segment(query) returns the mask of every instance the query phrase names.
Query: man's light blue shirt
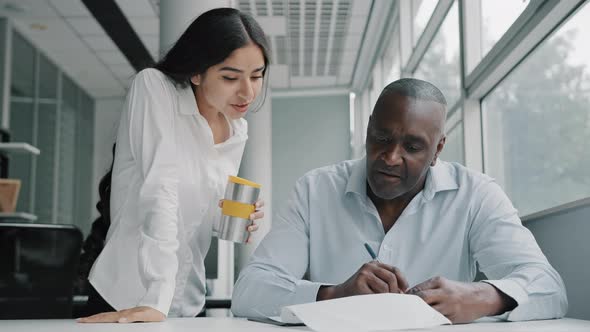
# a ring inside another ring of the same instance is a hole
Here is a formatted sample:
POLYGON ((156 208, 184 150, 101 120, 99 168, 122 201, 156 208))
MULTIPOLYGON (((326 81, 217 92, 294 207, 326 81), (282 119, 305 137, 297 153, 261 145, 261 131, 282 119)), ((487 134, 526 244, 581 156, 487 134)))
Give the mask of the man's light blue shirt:
POLYGON ((291 198, 273 221, 271 230, 258 247, 236 283, 232 303, 232 311, 237 316, 259 317, 279 315, 283 306, 316 301, 319 286, 343 283, 371 258, 363 245, 367 243, 373 248, 380 262, 398 267, 408 280, 410 287, 436 276, 464 282, 472 282, 476 274, 476 262, 490 280, 485 280, 514 299, 519 306, 502 316, 509 320, 524 320, 563 317, 567 309, 565 288, 559 275, 549 264, 529 230, 523 226, 514 207, 500 187, 488 176, 470 170, 458 164, 440 161, 428 171, 424 189, 415 196, 389 231, 385 233, 379 214, 366 192, 366 159, 360 159, 313 170, 298 180, 291 198))

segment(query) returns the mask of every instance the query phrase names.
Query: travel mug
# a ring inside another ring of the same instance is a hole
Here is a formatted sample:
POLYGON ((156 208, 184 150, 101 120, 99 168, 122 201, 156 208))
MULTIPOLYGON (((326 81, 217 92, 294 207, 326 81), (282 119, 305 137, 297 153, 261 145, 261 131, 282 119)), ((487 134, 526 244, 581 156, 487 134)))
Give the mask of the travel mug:
POLYGON ((218 238, 239 243, 245 243, 249 234, 247 227, 253 222, 249 219, 251 214, 255 211, 255 203, 258 198, 261 186, 260 184, 235 176, 229 176, 222 207, 222 211, 221 220, 219 228, 218 238))

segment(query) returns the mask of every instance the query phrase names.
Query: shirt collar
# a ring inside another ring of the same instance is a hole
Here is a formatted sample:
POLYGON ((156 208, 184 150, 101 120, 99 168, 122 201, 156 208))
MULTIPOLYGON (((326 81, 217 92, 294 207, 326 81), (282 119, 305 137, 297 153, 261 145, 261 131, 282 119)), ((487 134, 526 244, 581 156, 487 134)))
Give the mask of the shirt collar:
POLYGON ((423 192, 423 197, 427 200, 431 200, 437 192, 459 189, 459 185, 456 179, 455 168, 451 167, 449 163, 437 159, 435 166, 431 166, 428 171, 423 192))
MULTIPOLYGON (((179 102, 178 112, 183 115, 199 115, 198 107, 194 95, 193 89, 189 85, 187 88, 178 88, 178 104, 179 102)), ((247 139, 247 123, 245 119, 241 118, 240 119, 232 120, 230 118, 229 122, 234 132, 234 136, 238 137, 241 141, 247 139)))
POLYGON ((348 182, 346 188, 346 193, 352 192, 358 194, 362 196, 367 196, 366 189, 367 184, 366 179, 366 157, 363 158, 356 160, 352 166, 352 170, 349 176, 348 182))
MULTIPOLYGON (((435 166, 430 166, 426 176, 425 186, 423 192, 424 199, 431 200, 437 192, 459 189, 455 176, 454 168, 450 167, 450 164, 440 160, 438 160, 435 166)), ((355 161, 346 187, 346 193, 352 192, 366 197, 366 157, 355 161)))
POLYGON ((198 111, 198 109, 192 88, 191 89, 190 85, 187 87, 178 89, 179 95, 178 101, 179 105, 178 109, 181 114, 186 115, 195 115, 198 111))

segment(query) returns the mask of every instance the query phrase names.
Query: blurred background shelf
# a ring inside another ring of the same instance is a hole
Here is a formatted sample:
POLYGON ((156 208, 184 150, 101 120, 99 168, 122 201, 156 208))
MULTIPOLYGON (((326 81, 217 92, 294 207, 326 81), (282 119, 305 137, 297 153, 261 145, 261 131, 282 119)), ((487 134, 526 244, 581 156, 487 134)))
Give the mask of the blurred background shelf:
POLYGON ((31 153, 29 154, 39 155, 41 151, 37 148, 27 143, 11 142, 7 142, 9 143, 0 143, 0 153, 17 154, 26 154, 31 153))
POLYGON ((37 216, 33 214, 29 213, 21 212, 16 212, 10 213, 4 212, 0 212, 0 221, 9 220, 30 221, 35 221, 37 220, 37 216))

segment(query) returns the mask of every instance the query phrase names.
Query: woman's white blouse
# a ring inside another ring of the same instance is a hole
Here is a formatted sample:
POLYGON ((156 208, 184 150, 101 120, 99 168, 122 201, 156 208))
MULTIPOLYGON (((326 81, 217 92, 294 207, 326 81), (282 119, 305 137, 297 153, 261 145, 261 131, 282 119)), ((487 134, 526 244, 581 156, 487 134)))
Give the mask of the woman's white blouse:
POLYGON ((156 69, 146 69, 137 74, 128 93, 118 129, 115 161, 113 169, 110 205, 111 222, 105 247, 92 268, 89 279, 91 283, 106 301, 117 310, 139 306, 150 306, 171 317, 196 315, 203 309, 206 290, 204 260, 210 245, 213 225, 220 217, 218 202, 223 196, 228 175, 237 175, 247 136, 247 122, 243 119, 229 121, 232 131, 231 137, 223 143, 214 144, 212 132, 205 118, 199 114, 192 88, 177 88, 166 76, 156 69))

